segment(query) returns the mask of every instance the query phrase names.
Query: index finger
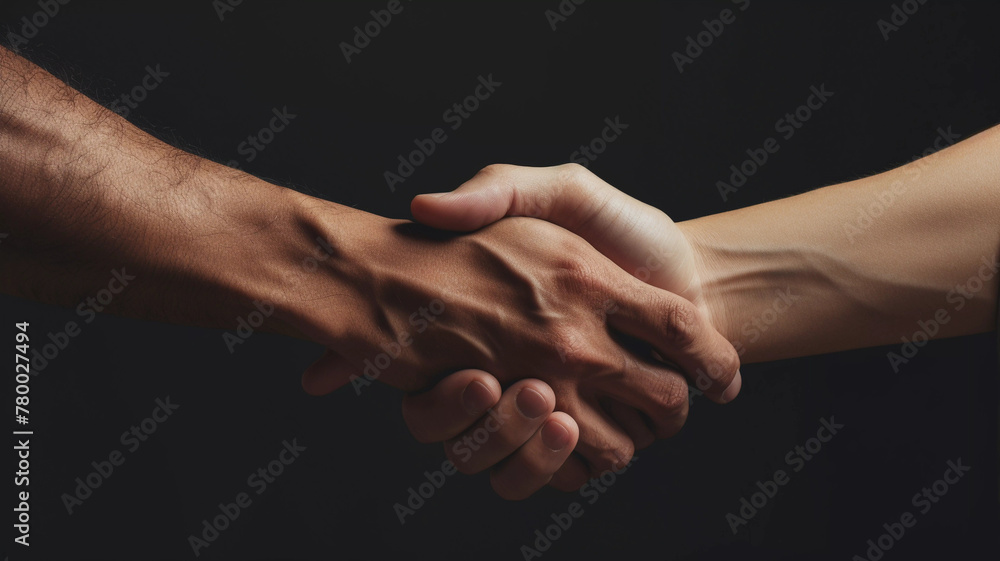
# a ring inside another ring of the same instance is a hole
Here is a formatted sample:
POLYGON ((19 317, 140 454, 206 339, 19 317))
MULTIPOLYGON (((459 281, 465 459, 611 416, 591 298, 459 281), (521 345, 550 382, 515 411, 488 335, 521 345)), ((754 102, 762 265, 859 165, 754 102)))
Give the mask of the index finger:
POLYGON ((618 305, 614 313, 608 316, 608 324, 628 335, 647 341, 665 359, 676 364, 692 384, 716 402, 727 403, 737 396, 741 387, 740 357, 733 345, 712 326, 703 312, 689 301, 674 294, 654 288, 628 275, 623 275, 621 284, 616 286, 618 305))

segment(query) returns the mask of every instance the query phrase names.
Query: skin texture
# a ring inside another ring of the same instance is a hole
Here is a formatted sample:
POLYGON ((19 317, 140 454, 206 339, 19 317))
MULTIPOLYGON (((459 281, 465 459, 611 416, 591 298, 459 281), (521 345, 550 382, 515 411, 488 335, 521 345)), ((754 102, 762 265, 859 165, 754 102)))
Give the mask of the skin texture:
MULTIPOLYGON (((734 348, 712 327, 703 307, 633 278, 577 235, 548 222, 523 218, 505 220, 465 235, 443 233, 406 221, 388 219, 294 192, 184 152, 155 139, 22 58, 0 48, 0 232, 9 233, 0 256, 0 291, 49 303, 74 306, 106 285, 115 269, 135 278, 105 311, 132 317, 232 330, 239 319, 258 309, 273 310, 261 329, 315 341, 329 349, 303 376, 304 389, 319 396, 349 384, 359 391, 375 379, 411 392, 428 388, 443 375, 470 368, 489 371, 516 396, 510 400, 486 391, 478 403, 497 407, 507 420, 470 459, 452 447, 459 469, 474 473, 506 456, 506 434, 538 453, 548 441, 556 455, 540 459, 534 469, 545 472, 562 463, 579 478, 628 461, 636 447, 629 432, 611 412, 616 408, 641 411, 647 432, 663 438, 679 430, 687 414, 687 381, 699 377, 714 400, 727 401, 738 391, 738 357, 734 348), (540 441, 529 439, 541 427, 540 441)), ((509 485, 503 491, 520 497, 531 492, 526 486, 509 485)))
MULTIPOLYGON (((493 166, 488 176, 481 174, 450 194, 419 195, 411 205, 417 220, 442 229, 472 230, 508 216, 531 216, 557 224, 578 233, 625 270, 654 285, 678 292, 703 308, 715 326, 739 351, 742 362, 759 362, 885 344, 897 344, 932 321, 938 327, 923 330, 932 338, 961 336, 995 330, 1000 242, 1000 129, 995 127, 935 154, 881 174, 776 201, 676 224, 662 213, 620 192, 583 169, 493 166)), ((510 474, 540 463, 511 436, 507 456, 493 471, 494 487, 508 499, 522 496, 503 491, 516 483, 510 474)), ((443 440, 465 427, 441 423, 457 403, 415 413, 411 397, 407 419, 412 431, 423 425, 438 427, 443 440)), ((562 488, 578 484, 565 466, 552 471, 552 485, 562 488)), ((464 373, 465 381, 489 385, 491 376, 482 371, 464 373)), ((636 425, 619 405, 611 413, 624 428, 636 425)), ((648 444, 652 440, 629 431, 636 443, 648 444)), ((532 482, 545 481, 544 472, 533 472, 532 482)))

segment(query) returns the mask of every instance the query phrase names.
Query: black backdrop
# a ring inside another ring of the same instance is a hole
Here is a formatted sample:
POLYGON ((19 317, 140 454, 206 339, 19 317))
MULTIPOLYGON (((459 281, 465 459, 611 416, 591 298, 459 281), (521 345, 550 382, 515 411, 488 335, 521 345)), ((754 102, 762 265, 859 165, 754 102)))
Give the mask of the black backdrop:
MULTIPOLYGON (((349 389, 322 399, 308 398, 299 388, 299 372, 321 352, 316 345, 259 334, 231 355, 218 332, 100 316, 32 379, 32 548, 4 547, 12 559, 194 559, 188 538, 240 492, 249 492, 253 502, 199 555, 207 559, 515 559, 573 500, 586 512, 543 553, 543 559, 619 558, 694 559, 846 559, 860 555, 908 510, 917 518, 884 559, 995 558, 979 549, 997 543, 997 352, 992 334, 932 342, 896 374, 885 359, 888 347, 744 367, 743 395, 724 408, 695 397, 688 425, 677 438, 654 445, 595 502, 549 490, 518 504, 495 497, 485 477, 453 476, 401 526, 393 507, 444 460, 441 449, 413 442, 400 418, 400 392, 379 386, 358 397, 349 389), (734 536, 727 518, 769 476, 832 415, 845 427, 734 536), (126 460, 70 515, 62 499, 116 449, 126 460), (294 439, 307 449, 259 496, 246 480, 294 439), (972 469, 924 514, 911 503, 911 496, 934 483, 957 457, 972 469), (150 414, 166 395, 180 408, 132 453, 118 437, 150 414)), ((885 40, 877 22, 893 15, 893 2, 750 2, 745 12, 734 2, 585 2, 552 29, 545 12, 560 3, 408 3, 349 64, 341 49, 387 2, 245 2, 219 17, 214 2, 74 2, 63 7, 20 48, 29 57, 107 105, 140 84, 150 65, 170 74, 128 116, 162 138, 222 162, 237 160, 249 172, 385 216, 406 217, 413 194, 451 189, 492 161, 544 166, 565 161, 616 116, 630 126, 590 167, 614 185, 681 220, 770 200, 897 166, 932 145, 940 127, 966 137, 1000 121, 999 6, 993 2, 898 2, 914 14, 885 40), (834 94, 739 191, 723 201, 715 184, 774 132, 774 123, 822 85, 834 94), (479 75, 503 84, 393 193, 382 173, 443 122, 442 111, 473 92, 479 75), (736 18, 680 73, 671 55, 728 7, 736 18), (251 162, 238 146, 284 108, 296 116, 251 162)), ((36 342, 78 316, 71 311, 0 296, 5 325, 28 320, 36 342)), ((35 1, 2 1, 0 23, 16 33, 40 7, 35 1)))

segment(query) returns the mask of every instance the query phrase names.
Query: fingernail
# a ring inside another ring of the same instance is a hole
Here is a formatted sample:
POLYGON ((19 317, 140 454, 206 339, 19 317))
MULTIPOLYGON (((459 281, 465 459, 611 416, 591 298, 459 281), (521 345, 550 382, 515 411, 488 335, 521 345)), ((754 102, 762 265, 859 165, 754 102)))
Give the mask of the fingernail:
POLYGON ((738 370, 734 378, 730 384, 722 394, 722 399, 724 403, 728 403, 735 399, 739 393, 742 385, 742 380, 740 371, 738 370))
POLYGON ((570 443, 571 437, 569 432, 561 423, 555 422, 547 422, 542 430, 542 440, 545 445, 553 451, 559 451, 563 449, 570 443))
POLYGON ((463 405, 469 414, 475 416, 480 415, 493 405, 494 401, 494 397, 492 393, 485 385, 478 381, 473 381, 465 389, 462 396, 463 405))
POLYGON ((528 419, 534 419, 548 412, 548 406, 544 397, 538 392, 531 388, 524 388, 519 393, 516 399, 516 405, 520 412, 528 419))
POLYGON ((445 192, 442 192, 438 193, 426 193, 422 195, 424 196, 432 198, 437 199, 450 194, 451 193, 445 192))

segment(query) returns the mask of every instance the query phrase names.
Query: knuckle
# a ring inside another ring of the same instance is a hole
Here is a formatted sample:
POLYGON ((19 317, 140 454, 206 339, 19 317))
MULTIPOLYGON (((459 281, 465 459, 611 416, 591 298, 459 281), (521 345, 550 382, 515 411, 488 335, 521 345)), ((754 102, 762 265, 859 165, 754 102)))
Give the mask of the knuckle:
POLYGON ((635 445, 630 439, 622 439, 621 441, 613 443, 609 448, 600 452, 592 463, 592 467, 596 470, 598 474, 608 471, 620 469, 632 459, 635 451, 635 445))
POLYGON ((589 301, 606 300, 598 297, 599 295, 612 292, 606 280, 608 276, 596 260, 588 257, 590 252, 594 251, 592 247, 581 239, 566 239, 559 250, 553 264, 554 268, 560 272, 561 288, 569 294, 589 301))
POLYGON ((593 286, 595 276, 592 268, 589 263, 581 259, 569 257, 561 257, 555 264, 558 269, 564 272, 565 287, 570 290, 576 291, 586 289, 593 286))
POLYGON ((554 327, 551 332, 551 345, 557 352, 562 363, 577 363, 583 361, 583 351, 589 347, 586 344, 587 338, 584 332, 579 326, 566 323, 554 327))
POLYGON ((664 389, 659 395, 660 408, 653 420, 656 437, 660 439, 672 437, 677 434, 686 422, 689 410, 689 402, 688 383, 678 375, 671 376, 664 389))
POLYGON ((671 375, 665 383, 661 396, 660 402, 667 412, 672 415, 681 412, 686 413, 688 402, 689 392, 689 388, 685 379, 678 375, 671 375))
POLYGON ((587 185, 595 176, 589 169, 577 163, 567 163, 559 166, 558 170, 560 181, 563 185, 575 187, 581 187, 587 185))
POLYGON ((588 255, 583 250, 590 245, 580 238, 572 236, 564 236, 559 241, 555 248, 559 250, 553 257, 554 265, 565 271, 569 275, 581 279, 588 279, 593 277, 595 273, 594 266, 592 261, 582 256, 588 255))
POLYGON ((476 175, 493 178, 502 177, 506 175, 510 171, 513 166, 506 164, 491 164, 482 168, 476 175))
POLYGON ((664 313, 661 329, 665 341, 676 348, 683 349, 687 348, 694 344, 698 317, 698 312, 694 305, 684 300, 678 298, 669 304, 664 313))
POLYGON ((700 391, 720 391, 726 388, 734 378, 740 367, 740 356, 731 345, 726 344, 719 346, 707 360, 707 371, 699 367, 693 381, 700 391))

